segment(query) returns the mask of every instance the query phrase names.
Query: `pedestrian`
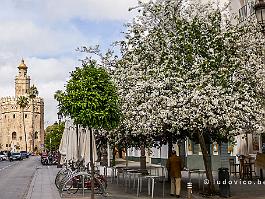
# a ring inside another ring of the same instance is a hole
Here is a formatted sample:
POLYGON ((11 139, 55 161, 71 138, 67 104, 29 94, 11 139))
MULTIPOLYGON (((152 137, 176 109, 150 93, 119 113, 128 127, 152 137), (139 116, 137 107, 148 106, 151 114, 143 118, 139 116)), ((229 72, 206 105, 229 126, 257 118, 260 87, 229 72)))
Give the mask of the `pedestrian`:
POLYGON ((8 160, 11 161, 11 157, 10 159, 11 155, 11 152, 9 150, 7 153, 8 160))
POLYGON ((181 175, 182 165, 183 167, 182 161, 180 157, 176 155, 176 151, 174 150, 173 149, 171 156, 168 158, 166 166, 168 170, 169 175, 171 180, 171 188, 170 195, 173 196, 176 194, 177 199, 178 198, 180 197, 181 185, 181 175))

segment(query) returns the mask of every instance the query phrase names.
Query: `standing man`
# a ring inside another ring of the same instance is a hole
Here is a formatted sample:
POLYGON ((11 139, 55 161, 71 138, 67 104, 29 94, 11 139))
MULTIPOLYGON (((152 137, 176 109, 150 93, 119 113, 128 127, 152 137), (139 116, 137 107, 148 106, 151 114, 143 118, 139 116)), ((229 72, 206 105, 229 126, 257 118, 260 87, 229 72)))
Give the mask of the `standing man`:
POLYGON ((176 155, 176 151, 174 150, 173 149, 172 154, 167 161, 167 166, 166 164, 168 171, 169 175, 171 179, 171 190, 170 195, 173 196, 174 196, 175 193, 177 198, 181 197, 180 196, 181 184, 181 175, 182 165, 182 161, 180 157, 176 155))
POLYGON ((9 150, 7 153, 8 160, 11 161, 11 157, 10 159, 11 155, 11 152, 9 150))

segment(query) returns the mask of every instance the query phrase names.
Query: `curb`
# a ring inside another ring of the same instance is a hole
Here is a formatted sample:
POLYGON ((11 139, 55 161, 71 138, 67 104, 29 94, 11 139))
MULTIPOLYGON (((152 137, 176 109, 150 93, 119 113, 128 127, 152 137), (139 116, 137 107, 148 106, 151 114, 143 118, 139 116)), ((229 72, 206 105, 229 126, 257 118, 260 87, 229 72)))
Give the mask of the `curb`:
POLYGON ((41 168, 37 167, 36 166, 35 172, 34 170, 33 176, 29 184, 30 184, 29 188, 27 190, 27 194, 25 194, 23 198, 25 199, 29 199, 31 198, 34 187, 34 186, 36 179, 36 178, 38 174, 37 171, 41 168))

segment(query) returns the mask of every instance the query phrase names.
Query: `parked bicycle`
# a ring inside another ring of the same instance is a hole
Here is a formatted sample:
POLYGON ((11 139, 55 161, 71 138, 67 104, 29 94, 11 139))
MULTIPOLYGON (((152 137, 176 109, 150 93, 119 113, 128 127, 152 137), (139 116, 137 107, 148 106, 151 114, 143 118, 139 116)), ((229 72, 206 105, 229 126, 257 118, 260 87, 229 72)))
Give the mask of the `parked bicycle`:
MULTIPOLYGON (((59 190, 61 195, 65 192, 69 194, 74 194, 78 192, 79 190, 83 190, 83 192, 86 190, 91 190, 91 182, 92 176, 90 172, 87 167, 83 167, 81 163, 72 163, 71 165, 67 164, 66 164, 65 168, 61 169, 56 176, 55 180, 55 184, 58 189, 59 190)), ((102 175, 101 175, 97 172, 95 172, 94 179, 94 189, 96 194, 100 194, 106 197, 107 179, 102 175)), ((96 168, 95 171, 97 171, 96 168)))

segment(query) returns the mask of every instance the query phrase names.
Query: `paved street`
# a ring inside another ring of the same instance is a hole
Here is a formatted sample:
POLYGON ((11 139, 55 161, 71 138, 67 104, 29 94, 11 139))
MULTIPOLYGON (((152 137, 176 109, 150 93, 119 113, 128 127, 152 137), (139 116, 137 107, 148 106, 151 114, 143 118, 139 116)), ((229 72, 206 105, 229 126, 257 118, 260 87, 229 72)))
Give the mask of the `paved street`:
POLYGON ((40 164, 37 158, 35 157, 31 157, 22 161, 15 161, 11 162, 7 161, 1 161, 0 164, 0 199, 20 199, 24 198, 28 191, 31 180, 34 175, 36 168, 40 164))
MULTIPOLYGON (((30 186, 26 199, 59 199, 60 197, 57 189, 54 184, 55 175, 60 169, 56 168, 56 166, 40 166, 35 175, 30 186)), ((130 188, 126 190, 123 182, 118 184, 115 182, 111 183, 109 178, 108 188, 107 189, 108 195, 107 199, 136 199, 140 198, 143 199, 147 199, 151 198, 147 193, 147 183, 146 180, 143 184, 143 188, 142 192, 138 198, 136 195, 136 189, 130 188)), ((258 185, 256 181, 256 183, 252 185, 244 185, 240 184, 231 186, 231 192, 232 196, 231 199, 246 199, 250 198, 255 199, 265 199, 264 185, 258 185)), ((198 178, 193 178, 193 185, 194 186, 193 193, 193 199, 203 199, 208 197, 203 196, 199 194, 198 185, 198 178)), ((157 182, 155 186, 155 191, 154 198, 163 198, 162 191, 162 183, 157 182)), ((184 171, 183 176, 183 181, 182 185, 181 198, 187 198, 186 185, 187 180, 187 176, 184 171)), ((74 199, 77 198, 81 198, 87 199, 90 198, 88 192, 83 198, 82 196, 82 192, 72 195, 68 194, 64 194, 62 198, 70 198, 74 199)), ((169 183, 167 182, 165 186, 165 199, 175 198, 169 195, 169 183)), ((212 199, 218 199, 222 197, 217 196, 213 196, 212 199)), ((97 196, 97 199, 103 198, 105 197, 97 196)), ((237 178, 238 183, 241 181, 237 178)), ((217 190, 218 188, 217 184, 216 186, 217 190)))
MULTIPOLYGON (((56 174, 60 169, 56 168, 56 166, 42 166, 39 157, 31 157, 22 161, 17 161, 13 162, 5 161, 0 162, 0 199, 59 199, 60 197, 58 192, 54 184, 54 179, 56 174)), ((256 184, 250 185, 231 185, 231 191, 232 195, 231 199, 245 199, 250 198, 257 199, 261 199, 265 198, 264 187, 265 185, 258 185, 256 181, 256 184)), ((108 182, 108 199, 137 199, 136 190, 132 189, 125 190, 123 183, 120 184, 108 182)), ((155 186, 155 198, 162 198, 162 183, 157 182, 155 186)), ((198 184, 196 183, 197 179, 193 179, 194 191, 193 198, 198 199, 206 198, 200 195, 197 190, 198 184)), ((186 177, 184 172, 183 179, 181 198, 187 198, 186 187, 187 175, 186 177)), ((139 198, 146 199, 151 197, 147 195, 147 184, 145 181, 143 188, 143 190, 139 198)), ((166 183, 165 190, 165 199, 169 199, 174 197, 169 196, 169 183, 166 183)), ((82 194, 80 193, 75 195, 64 195, 64 198, 82 198, 82 194)), ((220 198, 218 195, 211 198, 216 199, 220 198)), ((89 194, 86 194, 85 198, 89 198, 89 194)), ((99 196, 98 196, 95 198, 104 198, 99 196)))

